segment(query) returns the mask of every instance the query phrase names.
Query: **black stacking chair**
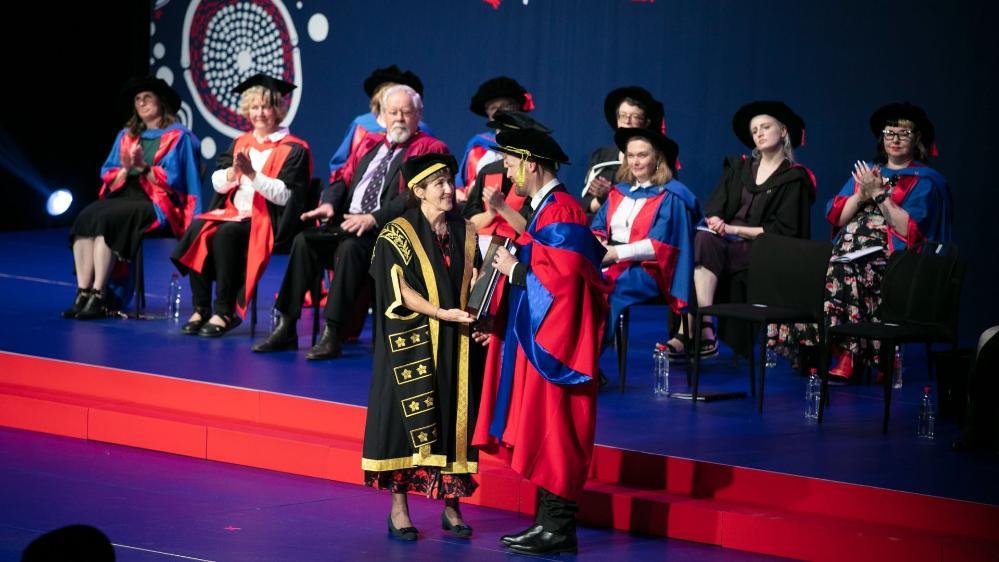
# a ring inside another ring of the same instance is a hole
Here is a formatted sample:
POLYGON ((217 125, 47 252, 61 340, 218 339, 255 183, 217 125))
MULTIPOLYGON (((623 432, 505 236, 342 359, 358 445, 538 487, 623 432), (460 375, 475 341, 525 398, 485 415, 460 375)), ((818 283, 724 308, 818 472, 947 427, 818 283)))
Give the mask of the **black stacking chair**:
MULTIPOLYGON (((890 414, 895 347, 900 344, 915 343, 926 343, 928 363, 932 343, 950 343, 955 353, 958 339, 958 318, 960 293, 964 272, 964 263, 958 258, 956 246, 935 242, 926 242, 912 248, 895 252, 890 257, 882 280, 881 303, 878 311, 881 321, 839 325, 828 328, 822 356, 828 359, 830 346, 836 341, 845 338, 857 338, 881 342, 879 361, 884 392, 883 432, 887 433, 890 414)), ((828 395, 828 377, 824 370, 818 422, 823 422, 825 401, 828 395)))
MULTIPOLYGON (((717 304, 699 309, 695 312, 694 350, 700 350, 703 316, 724 317, 748 322, 759 331, 759 353, 760 359, 758 392, 755 383, 756 364, 752 346, 750 346, 749 367, 750 392, 756 396, 758 412, 762 413, 765 366, 766 326, 774 323, 822 323, 825 288, 825 276, 832 250, 831 242, 799 239, 764 233, 754 240, 750 253, 750 265, 748 279, 748 298, 746 303, 717 304)), ((692 388, 692 398, 696 403, 698 395, 700 356, 695 353, 692 388)))
MULTIPOLYGON (((621 311, 615 325, 615 346, 619 369, 620 391, 624 393, 626 382, 626 372, 630 317, 630 311, 632 307, 627 307, 621 311)), ((645 302, 636 304, 631 306, 662 305, 667 305, 667 300, 661 296, 645 302)), ((683 334, 689 334, 687 314, 680 314, 683 334)), ((690 346, 685 346, 684 351, 689 366, 691 358, 691 351, 690 346)), ((688 385, 690 375, 688 369, 688 385)), ((672 324, 667 321, 667 325, 672 324)))
POLYGON ((135 268, 135 317, 139 319, 143 318, 143 314, 146 307, 144 260, 144 252, 143 248, 145 240, 149 239, 166 238, 173 238, 173 234, 169 228, 160 228, 154 231, 144 234, 139 244, 138 249, 133 259, 133 265, 135 268))

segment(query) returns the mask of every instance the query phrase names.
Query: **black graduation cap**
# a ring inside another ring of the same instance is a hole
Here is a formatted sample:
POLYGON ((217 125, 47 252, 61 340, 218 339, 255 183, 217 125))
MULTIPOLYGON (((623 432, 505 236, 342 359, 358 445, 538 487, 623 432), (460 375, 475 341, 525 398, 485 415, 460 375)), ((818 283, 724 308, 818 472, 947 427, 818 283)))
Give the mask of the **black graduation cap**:
POLYGON ((753 118, 760 115, 768 115, 775 118, 787 127, 792 146, 796 148, 804 144, 805 123, 803 119, 795 113, 783 101, 753 101, 742 106, 734 115, 732 123, 734 133, 741 142, 749 148, 754 148, 755 144, 750 129, 750 123, 753 118))
POLYGON ((885 126, 889 125, 894 126, 901 120, 907 120, 915 123, 915 128, 920 134, 922 143, 926 147, 933 147, 935 138, 935 127, 924 110, 920 107, 908 102, 896 102, 881 107, 870 116, 870 128, 876 138, 880 138, 885 126))
POLYGON ((402 165, 402 173, 407 185, 410 189, 420 181, 440 170, 446 168, 450 170, 452 178, 457 174, 458 165, 456 159, 451 154, 435 153, 429 153, 411 157, 405 160, 402 165))
POLYGON ((526 112, 534 109, 533 100, 528 91, 514 79, 505 76, 501 76, 488 80, 481 84, 473 96, 470 103, 470 110, 474 113, 486 117, 485 105, 488 101, 498 98, 509 98, 515 100, 519 105, 519 109, 526 112))
POLYGON ((569 159, 558 144, 549 134, 533 129, 508 129, 498 131, 496 138, 497 146, 489 147, 497 151, 530 159, 543 159, 558 163, 569 164, 569 159))
POLYGON ((494 115, 492 120, 486 123, 488 128, 504 130, 511 129, 532 129, 549 134, 554 131, 542 124, 526 113, 515 110, 498 110, 494 115))
POLYGON ((637 137, 646 140, 664 156, 666 163, 674 174, 677 172, 677 163, 679 148, 677 143, 657 130, 641 128, 618 128, 614 135, 616 145, 622 153, 627 153, 627 145, 630 140, 637 137))
POLYGON ((291 93, 297 86, 289 82, 260 73, 258 73, 248 78, 232 89, 232 93, 240 94, 252 87, 261 86, 268 90, 275 91, 283 95, 291 93))
POLYGON ((654 129, 663 129, 664 108, 662 103, 657 100, 644 88, 637 86, 625 86, 611 91, 605 99, 604 106, 605 117, 612 129, 617 129, 617 114, 620 104, 627 98, 634 100, 645 113, 649 121, 647 128, 654 129))
POLYGON ((121 94, 123 100, 127 105, 129 112, 134 111, 134 99, 137 94, 144 91, 149 91, 154 93, 166 107, 165 108, 169 113, 176 114, 179 110, 181 106, 181 99, 178 93, 169 86, 164 80, 150 76, 143 77, 134 77, 129 80, 122 89, 121 94))
POLYGON ((369 77, 364 81, 363 86, 365 92, 368 97, 372 97, 380 85, 388 82, 405 85, 410 87, 422 96, 423 94, 423 84, 421 80, 417 75, 410 71, 404 71, 394 64, 387 67, 375 69, 369 77))

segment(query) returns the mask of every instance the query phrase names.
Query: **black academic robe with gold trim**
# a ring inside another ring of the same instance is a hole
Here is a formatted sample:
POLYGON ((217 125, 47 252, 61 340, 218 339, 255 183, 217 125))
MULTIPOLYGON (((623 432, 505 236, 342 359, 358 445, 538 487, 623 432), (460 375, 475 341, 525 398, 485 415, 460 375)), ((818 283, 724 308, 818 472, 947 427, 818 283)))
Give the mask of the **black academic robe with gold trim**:
POLYGON ((362 468, 368 471, 389 471, 421 466, 439 468, 446 473, 477 473, 477 451, 470 446, 481 386, 481 347, 471 339, 469 325, 445 322, 410 311, 402 303, 402 280, 434 305, 445 309, 465 307, 478 254, 474 228, 459 217, 448 218, 450 268, 446 265, 429 223, 419 209, 411 209, 382 228, 373 251, 371 273, 375 281, 374 302, 374 360, 363 447, 362 468))

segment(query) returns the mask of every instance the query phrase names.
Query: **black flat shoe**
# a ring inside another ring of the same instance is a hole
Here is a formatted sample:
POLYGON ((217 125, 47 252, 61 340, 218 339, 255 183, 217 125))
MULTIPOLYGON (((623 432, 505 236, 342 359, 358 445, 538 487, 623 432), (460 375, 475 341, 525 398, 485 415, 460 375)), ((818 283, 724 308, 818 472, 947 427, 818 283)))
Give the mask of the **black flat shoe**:
POLYGON ((226 326, 220 326, 207 322, 198 330, 198 335, 204 337, 220 337, 240 325, 242 321, 237 315, 225 314, 219 316, 226 322, 226 326))
POLYGON ((108 313, 107 307, 104 299, 100 291, 93 290, 85 304, 76 315, 75 318, 79 320, 89 320, 103 318, 107 317, 108 313))
POLYGON ((573 554, 577 552, 577 541, 574 534, 570 535, 550 532, 542 530, 540 533, 533 534, 518 543, 508 545, 509 550, 516 552, 535 555, 568 553, 573 554))
POLYGON ((198 335, 199 331, 211 316, 211 309, 206 309, 196 308, 195 313, 199 314, 200 318, 199 320, 188 321, 181 329, 181 333, 185 335, 198 335))
POLYGON ((263 353, 298 349, 298 338, 295 319, 292 319, 282 314, 272 333, 263 341, 253 346, 252 349, 255 352, 263 353))
POLYGON ((536 523, 527 529, 517 534, 505 535, 500 538, 501 543, 506 546, 511 546, 515 544, 521 544, 538 534, 544 531, 544 527, 541 525, 536 523))
POLYGON ((451 524, 445 513, 441 513, 441 525, 443 530, 449 531, 454 535, 460 538, 470 538, 474 530, 469 526, 460 524, 451 524))
POLYGON ((341 344, 336 330, 327 325, 324 330, 318 342, 310 350, 307 354, 305 359, 312 360, 317 360, 332 359, 340 357, 342 353, 341 344))
POLYGON ((62 312, 62 318, 67 319, 75 319, 80 311, 81 311, 89 299, 91 293, 91 289, 86 289, 78 288, 76 294, 73 305, 62 312))
POLYGON ((395 527, 392 521, 391 515, 389 515, 387 520, 388 526, 389 536, 394 539, 406 541, 416 541, 418 537, 418 530, 414 527, 406 527, 399 529, 395 527))

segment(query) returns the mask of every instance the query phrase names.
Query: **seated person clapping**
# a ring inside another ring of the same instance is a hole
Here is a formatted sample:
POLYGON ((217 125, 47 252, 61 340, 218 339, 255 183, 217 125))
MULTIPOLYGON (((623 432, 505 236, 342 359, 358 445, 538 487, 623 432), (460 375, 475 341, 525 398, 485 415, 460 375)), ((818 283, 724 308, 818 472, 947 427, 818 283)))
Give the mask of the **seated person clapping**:
POLYGON ((182 329, 184 334, 214 337, 221 336, 239 324, 259 279, 263 274, 276 241, 285 242, 293 236, 304 193, 311 177, 311 155, 308 145, 280 125, 287 111, 283 98, 296 87, 282 80, 259 74, 242 82, 233 91, 241 94, 239 107, 241 115, 248 120, 253 130, 237 138, 226 152, 219 155, 212 182, 216 194, 211 211, 198 216, 182 237, 171 258, 181 272, 190 275, 194 312, 182 329), (211 293, 212 281, 215 285, 214 314, 211 293))

